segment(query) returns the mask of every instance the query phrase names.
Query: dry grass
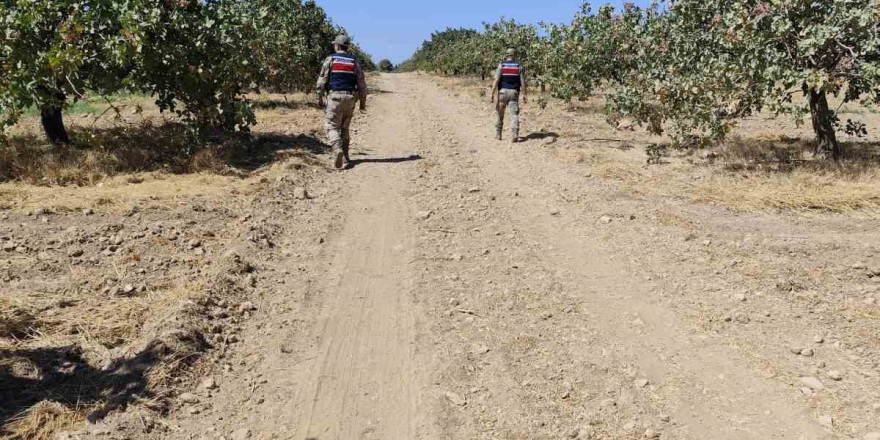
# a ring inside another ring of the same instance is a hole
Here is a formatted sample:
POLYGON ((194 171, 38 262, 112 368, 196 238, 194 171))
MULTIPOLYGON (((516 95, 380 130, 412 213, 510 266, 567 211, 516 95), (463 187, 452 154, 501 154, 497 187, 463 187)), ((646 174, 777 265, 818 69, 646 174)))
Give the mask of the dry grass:
MULTIPOLYGON (((178 378, 193 375, 191 368, 208 347, 203 336, 207 331, 205 317, 207 300, 240 300, 245 293, 242 280, 253 268, 235 256, 220 258, 209 274, 193 282, 181 281, 176 285, 135 297, 110 297, 89 291, 65 295, 63 306, 57 303, 58 298, 33 295, 28 301, 43 304, 39 330, 28 340, 12 344, 0 338, 0 382, 0 392, 8 394, 10 401, 24 410, 0 427, 0 438, 5 434, 16 439, 46 439, 58 431, 74 427, 93 411, 106 412, 137 401, 162 411, 169 402, 161 400, 165 391, 179 384, 178 378)), ((11 300, 0 298, 4 318, 9 314, 11 300)))
POLYGON ((36 185, 93 185, 108 177, 129 173, 160 171, 174 173, 211 172, 221 174, 231 174, 235 165, 242 162, 247 152, 247 145, 243 137, 231 137, 219 143, 208 145, 192 155, 186 154, 189 150, 184 141, 185 135, 183 126, 169 123, 158 127, 147 125, 134 129, 127 127, 117 127, 109 129, 72 129, 74 144, 67 146, 57 146, 49 144, 39 135, 12 136, 8 146, 0 147, 0 181, 16 181, 36 185))
POLYGON ((0 338, 23 338, 33 333, 37 324, 37 320, 32 311, 27 308, 22 304, 15 302, 11 299, 7 299, 0 297, 0 338))
POLYGON ((720 171, 707 181, 692 187, 692 193, 695 200, 705 202, 717 202, 742 211, 780 210, 784 211, 837 213, 854 215, 859 213, 874 216, 880 215, 880 172, 876 171, 853 176, 844 172, 820 172, 808 169, 784 173, 732 173, 720 171))
POLYGON ((89 207, 99 213, 123 214, 130 211, 134 205, 146 203, 154 207, 170 207, 176 200, 194 197, 221 197, 233 190, 243 192, 247 191, 247 181, 233 177, 207 173, 203 174, 175 175, 161 172, 117 176, 106 178, 103 182, 86 190, 76 186, 36 186, 23 183, 10 183, 0 184, 0 209, 29 212, 73 213, 89 207))
POLYGON ((839 162, 815 160, 810 157, 811 146, 809 142, 777 134, 777 139, 732 138, 719 148, 713 171, 703 182, 689 187, 696 201, 720 203, 740 211, 759 211, 770 210, 806 213, 827 213, 876 216, 880 213, 880 150, 874 143, 855 143, 845 144, 846 157, 839 162))
MULTIPOLYGON (((559 133, 559 141, 548 147, 557 160, 581 165, 594 177, 618 182, 629 191, 647 197, 671 197, 718 204, 742 211, 779 211, 801 213, 827 213, 880 217, 880 138, 873 130, 865 140, 840 136, 847 157, 839 162, 812 160, 811 128, 783 118, 760 114, 740 122, 734 136, 713 151, 694 151, 674 153, 662 165, 646 167, 644 147, 649 144, 669 142, 668 138, 652 136, 639 128, 619 130, 609 125, 604 112, 605 98, 601 92, 589 99, 567 102, 551 99, 546 109, 524 106, 524 126, 526 130, 559 133), (632 149, 610 149, 609 145, 638 146, 632 149)), ((475 79, 438 78, 444 89, 477 99, 485 84, 475 79)), ((880 126, 880 114, 849 109, 872 127, 880 126)), ((681 224, 684 220, 658 215, 660 223, 681 224)))
POLYGON ((286 150, 324 151, 325 147, 317 138, 322 115, 308 95, 262 95, 250 97, 259 111, 259 122, 252 135, 214 133, 204 145, 194 151, 187 143, 185 126, 170 120, 145 98, 116 104, 124 108, 138 106, 143 112, 117 119, 106 117, 99 121, 87 115, 86 120, 72 115, 66 119, 73 143, 68 146, 55 146, 46 141, 36 117, 25 118, 10 134, 8 145, 0 145, 0 182, 14 181, 35 185, 94 185, 110 177, 134 173, 161 172, 176 174, 191 173, 206 173, 243 176, 276 160, 275 153, 286 150), (291 133, 291 128, 309 127, 304 133, 291 133))
POLYGON ((136 403, 163 412, 171 402, 169 391, 199 374, 199 359, 220 335, 212 333, 207 311, 219 303, 236 304, 251 293, 246 279, 253 268, 228 252, 241 225, 226 218, 267 189, 267 183, 297 170, 308 172, 326 165, 314 155, 327 147, 317 139, 322 123, 320 111, 304 97, 259 97, 260 123, 251 135, 215 136, 206 147, 186 156, 183 127, 163 120, 154 109, 122 121, 91 125, 92 119, 71 116, 68 121, 74 144, 64 149, 46 144, 33 117, 14 129, 9 146, 0 149, 0 214, 21 218, 26 225, 10 233, 16 241, 29 243, 27 252, 4 253, 10 285, 0 291, 0 423, 0 438, 45 439, 82 421, 86 415, 101 414, 136 403), (130 238, 141 228, 156 224, 190 238, 201 238, 210 256, 202 257, 160 234, 130 238), (122 253, 104 257, 99 254, 118 225, 124 225, 125 242, 122 253), (86 253, 81 262, 67 267, 65 254, 74 247, 86 253), (197 222, 182 222, 179 214, 186 215, 186 206, 193 206, 197 222), (45 231, 63 243, 60 247, 46 246, 45 231), (125 285, 136 286, 136 291, 124 295, 125 285), (45 225, 26 212, 44 216, 45 225), (87 208, 95 211, 92 217, 80 213, 87 208), (223 210, 212 210, 215 203, 223 210))
POLYGON ((11 439, 32 440, 53 440, 57 432, 71 429, 82 419, 83 415, 57 402, 45 401, 39 403, 12 420, 6 427, 11 439))
MULTIPOLYGON (((575 141, 581 135, 565 114, 554 119, 545 117, 541 120, 549 129, 563 134, 559 143, 560 147, 551 153, 561 160, 581 164, 597 178, 616 181, 634 193, 648 197, 666 197, 683 198, 705 203, 714 203, 744 212, 775 211, 816 214, 821 213, 880 217, 880 146, 874 142, 845 143, 846 158, 838 162, 811 159, 812 143, 780 130, 756 129, 743 131, 712 151, 691 151, 674 153, 663 165, 645 167, 643 148, 626 151, 606 148, 604 143, 575 141)), ((595 116, 584 115, 581 127, 597 123, 595 116)), ((620 134, 596 132, 595 137, 627 137, 620 134)), ((680 223, 675 219, 660 218, 661 222, 680 223)), ((644 145, 645 139, 636 143, 644 145)))
POLYGON ((665 226, 688 227, 692 227, 694 222, 678 213, 668 209, 660 209, 656 211, 656 220, 658 224, 665 226))

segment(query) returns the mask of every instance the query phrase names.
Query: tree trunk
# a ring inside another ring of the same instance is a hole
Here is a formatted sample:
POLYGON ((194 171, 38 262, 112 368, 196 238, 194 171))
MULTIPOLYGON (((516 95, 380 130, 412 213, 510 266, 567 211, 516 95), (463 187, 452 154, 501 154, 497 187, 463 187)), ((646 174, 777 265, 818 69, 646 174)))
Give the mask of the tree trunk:
POLYGON ((64 125, 62 109, 60 106, 55 106, 51 105, 42 108, 41 113, 41 121, 46 135, 49 141, 55 144, 68 144, 70 141, 67 131, 64 125))
POLYGON ((55 92, 55 96, 58 100, 58 104, 53 103, 44 105, 40 110, 40 120, 43 124, 43 129, 46 133, 46 138, 54 144, 70 144, 70 136, 67 135, 67 130, 64 126, 63 108, 64 102, 67 97, 61 92, 55 92))
POLYGON ((810 107, 813 126, 816 136, 816 143, 814 154, 819 157, 839 159, 842 154, 842 150, 837 139, 831 111, 829 109, 826 93, 813 91, 809 91, 810 107))

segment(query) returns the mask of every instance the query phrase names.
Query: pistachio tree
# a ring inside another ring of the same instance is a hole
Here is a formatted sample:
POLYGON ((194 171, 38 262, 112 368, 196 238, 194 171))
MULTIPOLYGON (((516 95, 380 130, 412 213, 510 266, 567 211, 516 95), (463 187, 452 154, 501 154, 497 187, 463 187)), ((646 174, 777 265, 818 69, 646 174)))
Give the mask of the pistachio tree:
POLYGON ((252 0, 247 4, 259 24, 256 29, 254 57, 267 71, 261 86, 273 91, 286 92, 308 90, 314 87, 314 82, 323 61, 332 51, 332 41, 338 30, 329 19, 324 10, 313 1, 289 0, 252 0))
POLYGON ((392 62, 388 59, 384 59, 380 61, 378 65, 378 69, 382 72, 393 72, 395 67, 394 66, 392 62))
POLYGON ((484 24, 485 30, 483 34, 483 48, 491 55, 483 58, 484 67, 492 72, 503 59, 507 49, 514 49, 516 53, 516 58, 524 67, 527 74, 531 77, 542 77, 544 73, 544 58, 542 54, 546 47, 538 33, 536 25, 519 23, 514 20, 502 18, 498 22, 484 24))
POLYGON ((655 22, 659 14, 657 4, 645 10, 629 3, 620 12, 610 5, 603 6, 594 11, 590 3, 585 3, 569 25, 543 24, 547 37, 542 54, 547 80, 554 96, 565 99, 589 96, 596 87, 609 84, 616 87, 624 83, 641 69, 649 56, 646 50, 650 43, 644 37, 649 27, 648 20, 655 22))
POLYGON ((816 156, 838 158, 843 153, 836 134, 840 130, 859 131, 860 123, 851 121, 844 127, 829 102, 833 97, 842 103, 858 101, 871 106, 880 102, 880 81, 878 11, 872 0, 832 0, 820 2, 801 0, 672 0, 659 20, 646 20, 634 27, 634 34, 641 35, 635 71, 614 99, 618 111, 636 116, 641 120, 669 122, 677 141, 696 135, 724 136, 739 118, 761 111, 792 115, 799 122, 809 115, 816 138, 815 150, 816 156))
POLYGON ((134 31, 136 19, 131 19, 130 12, 126 6, 110 0, 88 2, 76 0, 2 0, 0 4, 0 100, 0 130, 15 123, 23 112, 33 106, 40 110, 46 135, 54 143, 68 143, 69 138, 62 119, 63 108, 72 100, 77 100, 88 90, 104 93, 111 93, 123 87, 122 79, 127 77, 131 67, 130 58, 142 45, 142 33, 134 31))

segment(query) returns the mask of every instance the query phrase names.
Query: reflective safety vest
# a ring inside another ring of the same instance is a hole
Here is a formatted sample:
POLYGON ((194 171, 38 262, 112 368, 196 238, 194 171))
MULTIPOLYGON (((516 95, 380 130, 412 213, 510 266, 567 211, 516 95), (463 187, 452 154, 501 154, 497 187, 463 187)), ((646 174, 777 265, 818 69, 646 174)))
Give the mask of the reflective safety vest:
POLYGON ((357 86, 357 81, 356 68, 357 64, 356 59, 353 55, 346 53, 338 53, 331 56, 331 63, 329 77, 329 87, 331 91, 344 91, 351 92, 356 90, 357 86))
POLYGON ((519 91, 521 88, 521 78, 522 68, 519 63, 511 61, 506 61, 501 64, 501 78, 500 89, 514 90, 519 91))

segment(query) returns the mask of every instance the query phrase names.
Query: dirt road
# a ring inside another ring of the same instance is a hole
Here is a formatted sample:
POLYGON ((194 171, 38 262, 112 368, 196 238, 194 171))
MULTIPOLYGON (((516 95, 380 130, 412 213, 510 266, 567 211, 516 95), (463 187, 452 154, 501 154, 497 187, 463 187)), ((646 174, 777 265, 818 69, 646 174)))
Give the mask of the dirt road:
MULTIPOLYGON (((547 147, 554 139, 525 122, 525 144, 494 141, 490 106, 467 96, 457 96, 424 76, 382 75, 368 114, 357 118, 354 147, 356 167, 328 178, 325 188, 309 188, 315 199, 305 201, 325 229, 318 242, 294 237, 272 265, 278 278, 235 350, 227 355, 225 372, 217 374, 219 390, 202 391, 208 404, 195 411, 182 406, 172 417, 165 438, 350 439, 556 439, 560 438, 781 439, 860 438, 877 429, 878 379, 871 355, 855 357, 842 346, 822 345, 811 359, 790 353, 792 347, 814 344, 813 335, 843 335, 832 319, 798 319, 808 313, 769 294, 743 297, 712 264, 698 264, 714 251, 712 262, 733 260, 733 252, 676 225, 657 223, 655 210, 695 210, 673 202, 655 201, 625 192, 612 182, 587 177, 576 164, 560 162, 547 147), (823 376, 831 367, 848 371, 842 382, 823 376)), ((723 226, 728 219, 722 215, 697 231, 725 244, 758 232, 723 226)), ((739 265, 752 262, 739 252, 739 265)))

